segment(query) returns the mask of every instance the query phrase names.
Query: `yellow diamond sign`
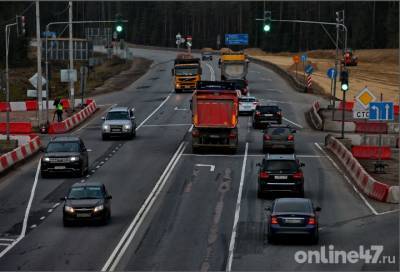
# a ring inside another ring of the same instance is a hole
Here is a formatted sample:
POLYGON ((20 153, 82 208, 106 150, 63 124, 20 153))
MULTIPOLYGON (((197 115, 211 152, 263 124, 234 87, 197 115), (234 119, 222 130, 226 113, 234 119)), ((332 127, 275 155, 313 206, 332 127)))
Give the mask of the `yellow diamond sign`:
POLYGON ((376 98, 368 89, 369 88, 364 88, 364 89, 360 91, 358 95, 356 97, 356 102, 360 105, 365 109, 366 109, 369 107, 369 103, 373 102, 377 99, 376 98))

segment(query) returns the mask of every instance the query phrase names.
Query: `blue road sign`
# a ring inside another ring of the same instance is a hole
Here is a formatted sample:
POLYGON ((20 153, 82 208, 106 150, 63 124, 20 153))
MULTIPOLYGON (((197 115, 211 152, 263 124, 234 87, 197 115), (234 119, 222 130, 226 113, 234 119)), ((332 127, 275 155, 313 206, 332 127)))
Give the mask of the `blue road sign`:
POLYGON ((225 45, 248 45, 248 34, 225 34, 225 45))
POLYGON ((312 65, 310 64, 305 67, 305 72, 308 74, 312 74, 313 73, 313 69, 314 69, 312 65))
POLYGON ((306 62, 307 58, 307 54, 303 54, 301 57, 301 61, 304 62, 306 62))
POLYGON ((393 102, 373 102, 369 103, 369 120, 378 121, 387 121, 394 120, 394 107, 393 102))
POLYGON ((337 74, 335 69, 333 68, 329 68, 327 71, 327 76, 332 79, 333 79, 336 77, 336 73, 337 74))

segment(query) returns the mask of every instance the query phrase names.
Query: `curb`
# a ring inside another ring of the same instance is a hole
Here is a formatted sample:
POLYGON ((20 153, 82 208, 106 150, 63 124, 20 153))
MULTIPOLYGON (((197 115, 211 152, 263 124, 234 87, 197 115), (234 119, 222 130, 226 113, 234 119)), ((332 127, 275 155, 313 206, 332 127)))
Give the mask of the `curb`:
MULTIPOLYGON (((8 102, 0 102, 0 112, 7 112, 7 109, 11 112, 37 111, 39 109, 46 109, 46 104, 44 100, 42 104, 43 105, 38 104, 37 100, 28 100, 26 101, 8 102)), ((64 109, 68 109, 71 107, 68 99, 61 99, 62 104, 64 109)), ((49 100, 49 109, 55 109, 55 106, 53 105, 54 101, 55 100, 49 100)), ((82 100, 80 99, 75 99, 75 107, 79 106, 80 105, 82 100)))
POLYGON ((322 117, 319 115, 320 105, 318 101, 314 101, 311 108, 308 113, 313 126, 314 126, 315 129, 319 130, 323 130, 324 126, 324 123, 322 117))
POLYGON ((368 173, 361 165, 358 161, 346 147, 342 143, 332 136, 333 135, 328 134, 325 139, 325 145, 337 158, 341 162, 343 167, 347 170, 353 180, 361 190, 365 194, 371 198, 382 202, 391 203, 399 203, 400 195, 400 186, 390 186, 378 181, 368 174, 368 173))
POLYGON ((71 130, 87 119, 98 109, 94 100, 91 100, 89 104, 83 109, 77 113, 68 118, 63 121, 58 123, 54 123, 50 124, 48 132, 50 134, 60 134, 65 133, 71 130))
POLYGON ((32 155, 38 151, 39 151, 40 145, 40 140, 39 136, 36 136, 30 141, 24 145, 21 146, 1 156, 0 157, 0 173, 11 167, 13 165, 27 158, 32 155))

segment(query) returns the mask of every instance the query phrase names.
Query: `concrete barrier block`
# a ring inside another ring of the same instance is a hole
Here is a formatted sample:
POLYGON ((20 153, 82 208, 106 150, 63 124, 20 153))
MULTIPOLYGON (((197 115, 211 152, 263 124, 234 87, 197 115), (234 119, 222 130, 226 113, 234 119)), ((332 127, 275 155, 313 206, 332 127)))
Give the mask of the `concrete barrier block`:
MULTIPOLYGON (((333 121, 326 119, 324 121, 324 127, 323 129, 324 131, 339 132, 341 131, 341 127, 342 125, 340 121, 333 121)), ((354 122, 345 122, 344 125, 344 131, 347 132, 355 132, 355 127, 356 127, 354 122)))

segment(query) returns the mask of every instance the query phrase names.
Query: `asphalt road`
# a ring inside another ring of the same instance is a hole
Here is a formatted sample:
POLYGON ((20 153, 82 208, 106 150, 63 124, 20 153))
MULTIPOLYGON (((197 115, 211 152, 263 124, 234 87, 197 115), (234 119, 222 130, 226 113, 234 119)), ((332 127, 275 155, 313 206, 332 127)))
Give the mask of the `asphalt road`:
MULTIPOLYGON (((7 270, 217 270, 273 270, 398 270, 398 264, 365 264, 361 261, 351 265, 342 265, 297 263, 294 258, 296 251, 319 250, 323 246, 333 245, 338 250, 358 250, 359 246, 384 245, 383 255, 399 257, 398 239, 399 235, 398 212, 389 212, 399 207, 362 199, 347 182, 341 170, 336 168, 317 144, 323 146, 325 134, 310 129, 303 114, 316 97, 296 92, 276 74, 265 68, 251 63, 248 77, 251 94, 263 100, 275 101, 283 109, 285 121, 298 129, 296 136, 296 152, 305 165, 305 195, 323 209, 320 215, 320 244, 312 247, 300 241, 289 241, 279 245, 267 244, 265 226, 266 208, 272 200, 256 198, 257 162, 261 161, 261 131, 252 129, 249 116, 240 117, 239 125, 240 147, 236 155, 219 153, 195 155, 191 153, 189 132, 191 123, 189 107, 190 93, 172 94, 171 75, 173 52, 135 49, 134 54, 156 60, 151 70, 139 80, 122 91, 95 97, 103 110, 114 104, 135 106, 139 127, 135 140, 102 141, 100 132, 101 112, 73 133, 81 136, 90 152, 91 174, 83 180, 103 182, 113 196, 112 205, 112 222, 106 226, 82 226, 67 228, 62 227, 62 211, 57 205, 70 185, 82 179, 73 178, 35 179, 38 157, 0 179, 0 250, 6 249, 21 232, 24 216, 34 183, 36 186, 27 224, 27 235, 5 254, 0 253, 0 270, 7 270), (237 228, 232 231, 237 218, 237 228)), ((220 78, 215 60, 203 65, 204 78, 209 79, 220 78)))

